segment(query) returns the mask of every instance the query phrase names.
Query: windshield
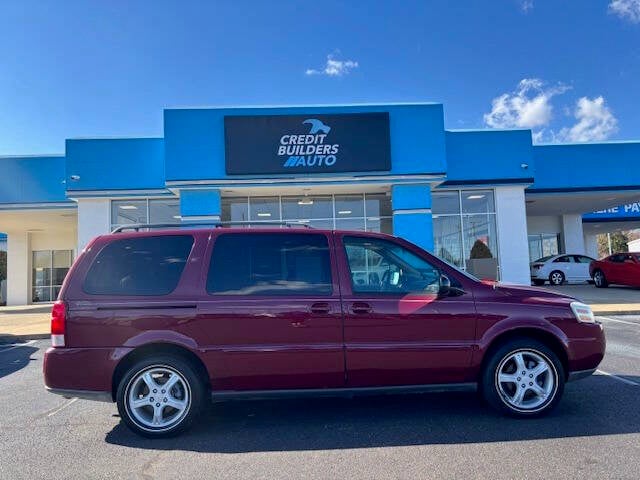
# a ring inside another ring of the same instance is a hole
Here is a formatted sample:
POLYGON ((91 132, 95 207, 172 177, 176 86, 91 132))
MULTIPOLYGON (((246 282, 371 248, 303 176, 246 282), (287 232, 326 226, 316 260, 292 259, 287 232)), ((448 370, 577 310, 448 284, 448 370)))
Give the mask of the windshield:
POLYGON ((545 256, 538 259, 533 262, 534 263, 543 263, 554 257, 555 257, 555 255, 551 255, 549 256, 545 256))

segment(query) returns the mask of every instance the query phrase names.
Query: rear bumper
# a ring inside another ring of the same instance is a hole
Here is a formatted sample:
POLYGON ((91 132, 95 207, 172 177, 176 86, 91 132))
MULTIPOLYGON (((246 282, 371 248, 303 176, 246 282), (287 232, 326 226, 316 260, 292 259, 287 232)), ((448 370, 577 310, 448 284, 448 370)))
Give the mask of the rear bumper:
POLYGON ((47 389, 54 393, 58 393, 64 396, 84 398, 102 396, 106 391, 111 399, 113 373, 118 363, 122 357, 132 349, 114 348, 49 348, 45 353, 43 365, 44 382, 47 389))

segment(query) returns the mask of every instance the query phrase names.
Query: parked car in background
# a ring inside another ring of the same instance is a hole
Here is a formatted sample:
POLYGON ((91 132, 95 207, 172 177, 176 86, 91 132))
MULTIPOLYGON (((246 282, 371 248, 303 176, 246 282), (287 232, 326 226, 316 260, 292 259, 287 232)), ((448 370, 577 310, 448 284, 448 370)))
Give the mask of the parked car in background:
POLYGON ((597 288, 604 288, 612 284, 626 285, 640 287, 640 253, 617 253, 600 260, 592 262, 589 267, 590 274, 597 288))
POLYGON ((536 285, 542 285, 547 282, 552 285, 560 285, 566 282, 588 282, 592 278, 589 271, 589 265, 594 259, 585 255, 569 254, 561 254, 543 257, 531 263, 530 268, 532 282, 536 285))
POLYGON ((122 422, 140 435, 159 437, 174 434, 188 427, 210 400, 287 395, 345 395, 452 390, 479 390, 492 407, 511 416, 530 417, 546 413, 559 403, 566 382, 593 374, 604 355, 605 339, 602 325, 596 321, 590 307, 567 296, 528 287, 485 284, 402 239, 385 234, 292 228, 286 229, 209 228, 117 233, 95 238, 80 255, 67 276, 51 316, 52 345, 44 357, 44 383, 50 391, 64 396, 116 401, 122 422))

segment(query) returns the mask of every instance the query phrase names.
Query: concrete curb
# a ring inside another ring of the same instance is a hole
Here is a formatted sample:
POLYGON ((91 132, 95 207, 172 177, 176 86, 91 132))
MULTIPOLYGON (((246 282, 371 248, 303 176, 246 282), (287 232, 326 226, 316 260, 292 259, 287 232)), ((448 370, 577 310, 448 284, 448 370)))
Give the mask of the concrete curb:
POLYGON ((594 311, 594 314, 596 317, 601 316, 615 316, 636 315, 640 315, 640 310, 619 311, 618 310, 614 311, 594 311))

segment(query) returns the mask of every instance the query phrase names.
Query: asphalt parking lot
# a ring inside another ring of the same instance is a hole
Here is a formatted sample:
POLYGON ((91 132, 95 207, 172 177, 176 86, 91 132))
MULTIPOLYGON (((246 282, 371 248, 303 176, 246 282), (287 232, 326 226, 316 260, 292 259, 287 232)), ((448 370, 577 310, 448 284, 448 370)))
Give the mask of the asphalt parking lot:
POLYGON ((561 404, 549 417, 532 420, 514 420, 494 414, 472 394, 438 394, 341 399, 258 401, 214 405, 193 431, 174 439, 154 441, 136 437, 120 424, 115 405, 65 399, 45 392, 42 385, 42 355, 49 341, 41 340, 22 345, 0 345, 0 479, 64 478, 275 478, 282 479, 321 478, 638 478, 640 464, 640 316, 621 316, 604 319, 608 342, 607 353, 599 372, 588 379, 568 384, 561 404))

